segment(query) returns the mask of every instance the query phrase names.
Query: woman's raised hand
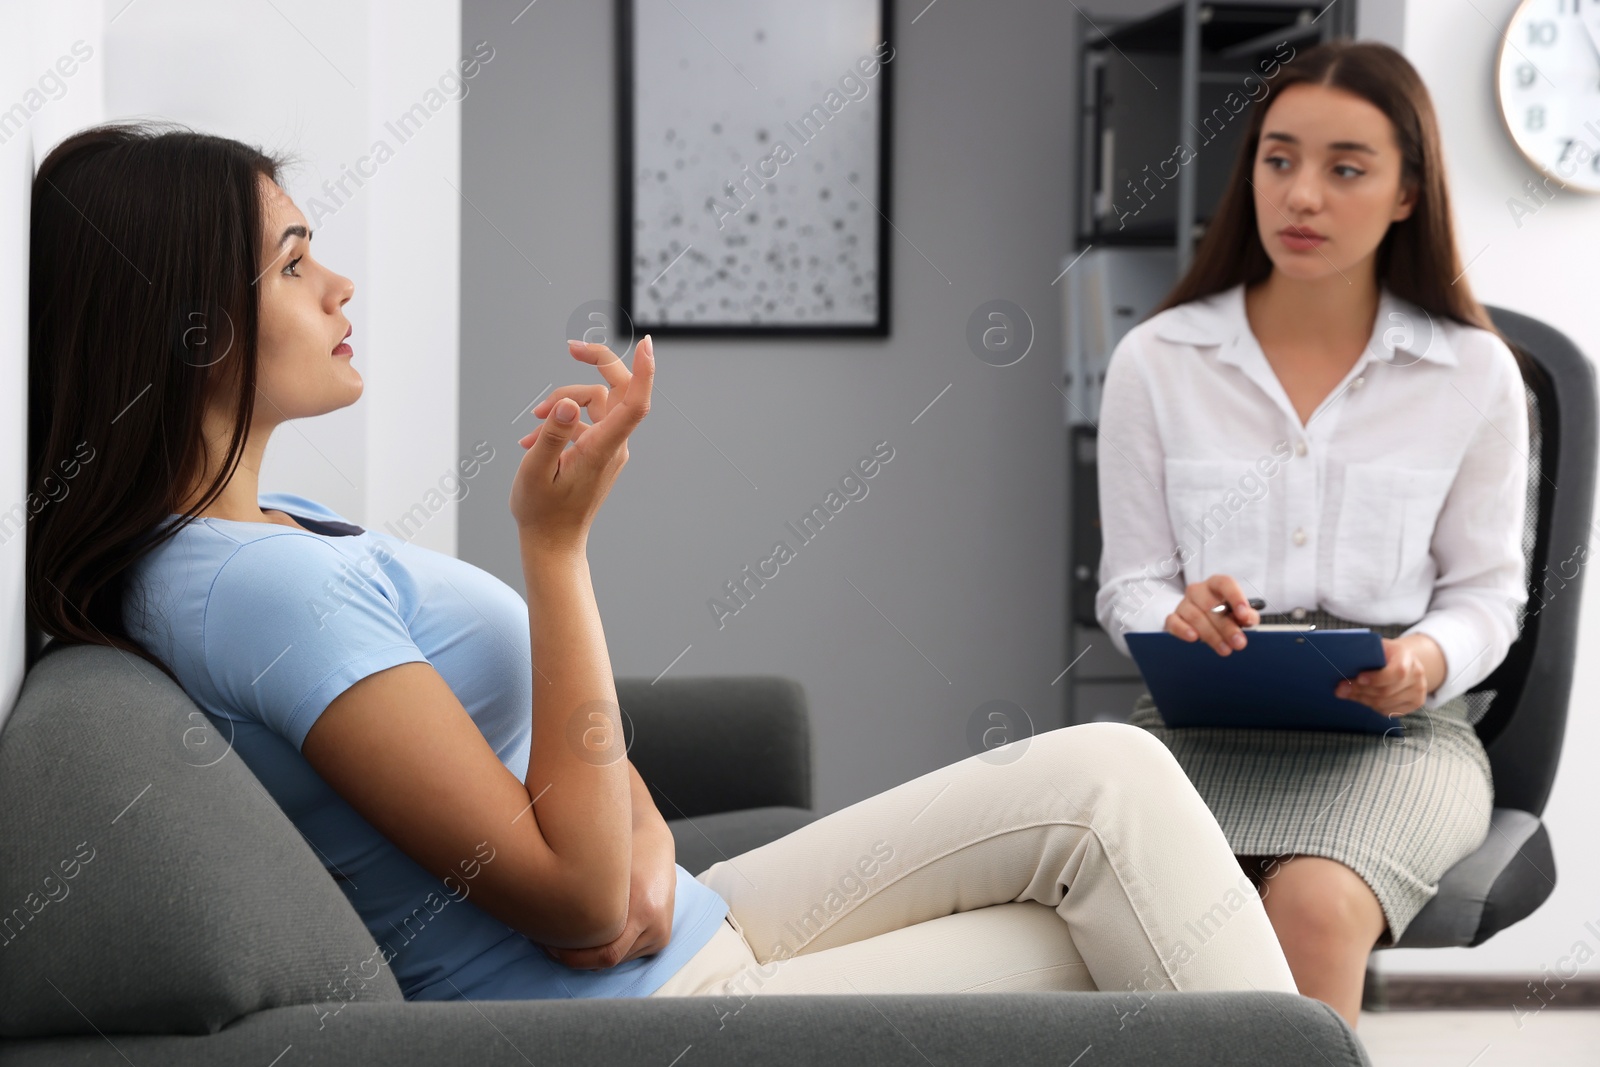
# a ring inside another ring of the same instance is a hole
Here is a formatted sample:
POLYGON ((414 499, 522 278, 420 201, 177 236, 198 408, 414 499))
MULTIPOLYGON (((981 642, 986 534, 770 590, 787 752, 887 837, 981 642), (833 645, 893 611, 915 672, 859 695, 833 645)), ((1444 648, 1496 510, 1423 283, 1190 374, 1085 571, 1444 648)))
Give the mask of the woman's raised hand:
POLYGON ((648 335, 638 344, 632 373, 606 345, 571 341, 568 348, 574 358, 596 366, 607 383, 559 387, 532 409, 545 422, 518 442, 528 449, 515 473, 509 504, 522 536, 533 539, 539 547, 560 553, 583 553, 592 520, 628 457, 627 438, 649 411, 655 368, 652 341, 648 335), (591 422, 586 425, 577 417, 581 408, 589 408, 591 422))

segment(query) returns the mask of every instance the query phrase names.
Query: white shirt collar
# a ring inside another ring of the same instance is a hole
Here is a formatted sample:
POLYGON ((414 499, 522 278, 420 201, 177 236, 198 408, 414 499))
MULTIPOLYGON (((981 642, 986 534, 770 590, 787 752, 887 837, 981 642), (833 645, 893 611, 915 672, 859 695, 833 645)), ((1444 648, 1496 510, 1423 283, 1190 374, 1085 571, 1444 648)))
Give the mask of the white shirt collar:
MULTIPOLYGON (((1378 361, 1403 366, 1425 359, 1449 367, 1460 363, 1444 327, 1446 321, 1380 287, 1380 299, 1371 337, 1359 363, 1378 361)), ((1220 346, 1218 360, 1243 367, 1251 354, 1260 352, 1258 344, 1240 345, 1241 340, 1250 334, 1244 301, 1244 287, 1242 283, 1214 295, 1172 308, 1156 328, 1157 337, 1179 343, 1220 346)))

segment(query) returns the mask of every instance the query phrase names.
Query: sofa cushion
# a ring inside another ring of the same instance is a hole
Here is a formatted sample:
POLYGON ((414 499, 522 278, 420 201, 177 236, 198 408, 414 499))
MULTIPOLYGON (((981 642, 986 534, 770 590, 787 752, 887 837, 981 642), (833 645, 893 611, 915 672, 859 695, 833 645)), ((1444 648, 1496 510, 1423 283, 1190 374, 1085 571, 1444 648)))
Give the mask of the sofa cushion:
POLYGON ((213 1033, 242 1016, 273 1007, 404 1000, 362 920, 293 824, 184 691, 148 661, 102 645, 51 645, 26 677, 16 706, 0 734, 0 922, 0 1036, 109 1033, 213 1033))

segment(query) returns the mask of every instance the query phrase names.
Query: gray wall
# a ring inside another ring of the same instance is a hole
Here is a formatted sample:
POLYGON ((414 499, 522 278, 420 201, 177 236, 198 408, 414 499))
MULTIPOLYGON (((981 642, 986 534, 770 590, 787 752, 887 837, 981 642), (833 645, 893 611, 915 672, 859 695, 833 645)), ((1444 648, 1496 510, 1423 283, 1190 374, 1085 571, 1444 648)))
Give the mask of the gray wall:
MULTIPOLYGON (((657 404, 630 444, 630 460, 591 531, 589 558, 615 672, 654 677, 686 649, 670 676, 770 672, 798 678, 811 699, 819 810, 834 810, 972 753, 967 727, 976 709, 996 698, 1022 706, 1040 731, 1062 725, 1064 649, 1065 443, 1060 392, 1061 285, 1051 285, 1071 244, 1076 11, 1066 3, 912 3, 897 4, 894 103, 890 338, 861 340, 659 340, 657 404), (964 339, 969 314, 994 297, 1028 310, 1037 334, 1028 357, 1005 369, 979 362, 964 339), (803 546, 785 529, 885 439, 895 455, 813 542, 803 546), (798 556, 719 631, 706 602, 783 538, 798 556)), ((461 437, 463 453, 485 438, 498 450, 460 506, 460 556, 523 588, 506 495, 532 416, 511 418, 546 385, 599 380, 564 351, 568 315, 589 299, 615 299, 616 197, 614 7, 604 0, 541 0, 511 24, 523 0, 464 0, 463 47, 487 38, 497 51, 464 101, 461 437)))

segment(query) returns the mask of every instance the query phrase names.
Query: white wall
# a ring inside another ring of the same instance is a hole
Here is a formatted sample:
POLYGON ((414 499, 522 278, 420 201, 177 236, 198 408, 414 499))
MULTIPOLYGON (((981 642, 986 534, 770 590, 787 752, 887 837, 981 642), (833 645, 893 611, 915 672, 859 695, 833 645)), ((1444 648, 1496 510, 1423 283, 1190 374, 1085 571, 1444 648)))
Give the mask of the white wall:
MULTIPOLYGON (((1521 158, 1498 117, 1492 79, 1500 35, 1517 4, 1512 0, 1471 0, 1484 19, 1459 0, 1409 0, 1405 4, 1403 49, 1425 79, 1439 112, 1463 258, 1474 259, 1467 275, 1479 299, 1542 319, 1569 335, 1592 359, 1600 354, 1600 317, 1596 317, 1596 248, 1600 246, 1600 196, 1565 191, 1518 227, 1506 203, 1536 174, 1521 158)), ((1600 958, 1600 938, 1584 927, 1588 921, 1600 928, 1600 835, 1595 834, 1595 811, 1600 808, 1600 780, 1593 772, 1592 759, 1600 744, 1600 721, 1593 712, 1600 695, 1600 657, 1580 653, 1561 768, 1544 818, 1553 840, 1559 874, 1552 898, 1533 916, 1473 950, 1392 950, 1378 955, 1383 971, 1538 973, 1547 965, 1558 974, 1572 975, 1574 945, 1586 941, 1589 955, 1600 958)), ((1591 573, 1585 589, 1580 645, 1588 652, 1600 651, 1600 584, 1591 573)), ((1585 972, 1592 976, 1599 965, 1591 961, 1585 972)))
MULTIPOLYGON (((26 430, 25 417, 26 390, 14 387, 26 381, 26 341, 28 194, 32 168, 31 138, 25 130, 0 143, 0 378, 7 386, 0 389, 0 500, 7 509, 25 497, 26 430)), ((0 648, 0 726, 15 701, 23 673, 22 608, 25 537, 14 534, 0 542, 0 617, 5 620, 6 641, 0 648)), ((20 33, 0 32, 0 107, 8 108, 23 96, 27 88, 28 38, 20 33)), ((0 0, 0 31, 10 30, 21 21, 21 5, 13 0, 0 0)))
MULTIPOLYGON (((27 262, 30 181, 32 174, 32 150, 30 129, 24 128, 0 142, 0 381, 7 383, 0 391, 0 505, 9 510, 24 500, 26 491, 26 389, 15 387, 26 382, 27 262)), ((0 542, 0 619, 4 620, 5 643, 0 648, 0 726, 13 705, 23 677, 23 606, 25 537, 9 528, 0 542)), ((19 0, 0 0, 0 109, 8 109, 23 98, 29 86, 27 71, 31 68, 30 36, 10 31, 20 26, 24 17, 19 0)))
MULTIPOLYGON (((288 423, 275 432, 262 469, 262 490, 292 490, 322 501, 358 523, 381 529, 421 504, 426 521, 412 526, 415 542, 453 555, 456 550, 458 453, 460 100, 473 86, 459 76, 463 52, 459 0, 358 0, 223 4, 170 0, 129 4, 126 0, 0 0, 0 111, 29 98, 31 131, 0 146, 0 381, 0 508, 23 499, 25 491, 26 306, 28 194, 36 162, 69 133, 108 118, 162 118, 299 157, 282 180, 313 226, 318 257, 357 283, 348 313, 365 393, 355 405, 319 418, 288 423), (95 55, 72 75, 59 95, 24 96, 79 37, 88 40, 95 55), (390 127, 409 111, 415 116, 403 136, 390 127), (386 141, 391 154, 374 164, 377 141, 386 141), (344 179, 343 191, 323 188, 344 179)), ((23 537, 0 544, 0 722, 9 711, 21 682, 23 647, 23 537)))
POLYGON ((54 3, 0 0, 0 383, 0 508, 7 517, 0 529, 0 621, 0 726, 9 715, 23 678, 23 609, 26 500, 28 255, 31 185, 36 163, 67 131, 99 121, 103 113, 103 38, 99 0, 58 0, 54 3))
POLYGON ((414 538, 420 545, 455 554, 456 507, 426 494, 457 462, 457 384, 459 315, 460 103, 438 87, 462 58, 459 0, 340 0, 274 0, 273 4, 143 3, 107 0, 107 112, 110 117, 159 117, 297 156, 305 162, 284 175, 284 184, 314 229, 316 256, 355 281, 355 295, 345 310, 353 325, 354 364, 367 384, 357 404, 314 420, 289 422, 274 433, 261 474, 262 490, 291 490, 324 502, 355 522, 380 529, 419 502, 436 511, 414 538), (387 126, 418 103, 427 109, 420 128, 404 141, 387 126), (380 164, 364 163, 381 139, 394 154, 380 164), (345 176, 354 170, 367 173, 358 184, 345 176), (344 191, 323 187, 344 179, 344 191))

